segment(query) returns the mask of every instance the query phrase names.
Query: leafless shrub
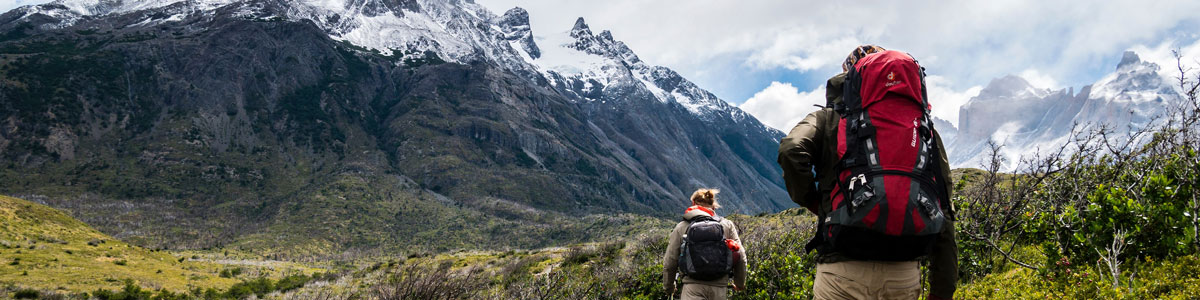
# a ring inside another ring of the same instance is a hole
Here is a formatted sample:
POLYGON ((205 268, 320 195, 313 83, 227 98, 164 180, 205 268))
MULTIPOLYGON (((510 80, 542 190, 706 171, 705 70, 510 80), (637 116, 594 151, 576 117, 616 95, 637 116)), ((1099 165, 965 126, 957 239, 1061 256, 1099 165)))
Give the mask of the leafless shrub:
POLYGON ((469 268, 456 271, 451 269, 451 264, 444 264, 434 267, 414 263, 402 266, 398 274, 394 274, 388 279, 374 287, 371 292, 372 298, 384 300, 417 299, 464 299, 473 298, 484 286, 484 282, 477 269, 469 268))
POLYGON ((282 295, 281 299, 290 300, 339 300, 355 298, 353 293, 345 291, 332 289, 333 288, 319 288, 315 289, 310 289, 300 290, 282 295))
POLYGON ((1094 249, 1100 257, 1104 264, 1098 269, 1102 270, 1106 269, 1110 272, 1114 287, 1120 286, 1121 272, 1120 267, 1122 263, 1121 255, 1128 244, 1126 240, 1128 236, 1126 230, 1115 230, 1111 244, 1103 249, 1094 249))

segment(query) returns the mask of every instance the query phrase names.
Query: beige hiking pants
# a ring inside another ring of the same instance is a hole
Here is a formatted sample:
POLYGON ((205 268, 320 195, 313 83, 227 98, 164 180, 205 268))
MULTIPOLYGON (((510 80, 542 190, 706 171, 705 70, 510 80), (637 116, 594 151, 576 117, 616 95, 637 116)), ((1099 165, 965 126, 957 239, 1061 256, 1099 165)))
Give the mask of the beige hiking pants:
POLYGON ((721 287, 702 284, 683 284, 681 292, 681 300, 723 300, 727 299, 727 287, 721 287))
POLYGON ((921 291, 919 266, 916 261, 902 262, 847 261, 817 265, 813 291, 814 299, 903 299, 907 300, 918 299, 921 291))

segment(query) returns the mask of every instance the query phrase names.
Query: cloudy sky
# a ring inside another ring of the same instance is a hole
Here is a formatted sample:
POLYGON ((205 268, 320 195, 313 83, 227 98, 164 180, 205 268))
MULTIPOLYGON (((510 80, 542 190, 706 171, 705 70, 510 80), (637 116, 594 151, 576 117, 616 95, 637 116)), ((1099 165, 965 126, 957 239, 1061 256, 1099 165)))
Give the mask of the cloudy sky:
MULTIPOLYGON (((475 0, 499 15, 516 5, 529 10, 534 35, 568 31, 578 17, 584 17, 593 30, 611 30, 616 39, 624 41, 648 63, 670 67, 725 100, 738 105, 771 126, 787 130, 823 100, 825 79, 840 71, 839 63, 855 45, 871 43, 911 53, 928 69, 931 98, 935 115, 955 123, 959 106, 978 93, 991 79, 1010 74, 1021 75, 1036 86, 1055 89, 1088 85, 1112 71, 1126 49, 1138 51, 1145 59, 1162 63, 1170 62, 1170 50, 1179 49, 1200 59, 1200 1, 1071 1, 1047 0, 977 1, 897 1, 687 0, 665 1, 629 0, 475 0)), ((41 3, 47 0, 0 0, 0 11, 22 5, 41 3)))
POLYGON ((670 67, 729 102, 737 104, 771 126, 787 130, 823 100, 825 79, 840 71, 839 63, 856 44, 871 43, 911 53, 929 70, 932 99, 937 117, 957 121, 958 107, 994 79, 1011 73, 1025 78, 1036 86, 1050 88, 1080 87, 1096 81, 1114 69, 1124 50, 1138 50, 1145 60, 1169 61, 1170 49, 1186 49, 1200 57, 1200 1, 1059 1, 1055 0, 977 1, 742 1, 693 0, 667 1, 624 0, 589 1, 575 0, 475 0, 498 14, 518 5, 529 11, 534 34, 568 31, 577 17, 584 17, 593 30, 610 29, 616 39, 624 41, 648 63, 670 67))

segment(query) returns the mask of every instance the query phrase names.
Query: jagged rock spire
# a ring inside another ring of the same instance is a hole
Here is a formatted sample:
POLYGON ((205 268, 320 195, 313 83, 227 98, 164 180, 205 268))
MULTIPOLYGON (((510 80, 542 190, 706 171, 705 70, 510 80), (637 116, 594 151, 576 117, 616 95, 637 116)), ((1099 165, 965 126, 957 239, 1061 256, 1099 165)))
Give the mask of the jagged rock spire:
POLYGON ((514 7, 503 14, 497 23, 503 32, 505 41, 506 40, 519 42, 520 46, 530 57, 535 59, 541 57, 541 51, 534 41, 529 20, 529 15, 527 11, 520 7, 514 7))

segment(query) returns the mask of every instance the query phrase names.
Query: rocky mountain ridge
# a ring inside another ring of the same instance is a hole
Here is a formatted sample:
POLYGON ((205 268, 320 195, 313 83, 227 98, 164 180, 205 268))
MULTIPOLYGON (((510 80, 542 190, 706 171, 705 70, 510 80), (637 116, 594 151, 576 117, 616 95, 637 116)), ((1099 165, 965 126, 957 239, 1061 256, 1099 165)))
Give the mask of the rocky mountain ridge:
POLYGON ((359 251, 538 246, 589 239, 675 213, 696 187, 718 187, 727 212, 777 211, 790 206, 774 158, 781 134, 667 69, 646 64, 609 33, 592 34, 582 20, 558 43, 542 42, 533 34, 524 11, 516 8, 499 17, 468 1, 250 1, 62 1, 19 8, 0 16, 0 99, 0 149, 3 153, 0 193, 30 196, 67 211, 103 231, 143 245, 179 248, 237 245, 280 255, 326 255, 359 251))

